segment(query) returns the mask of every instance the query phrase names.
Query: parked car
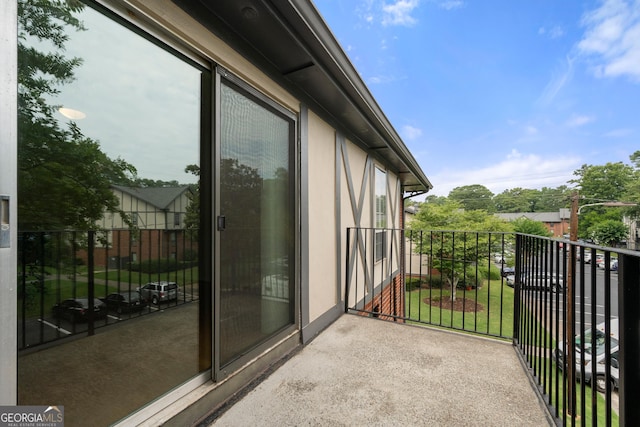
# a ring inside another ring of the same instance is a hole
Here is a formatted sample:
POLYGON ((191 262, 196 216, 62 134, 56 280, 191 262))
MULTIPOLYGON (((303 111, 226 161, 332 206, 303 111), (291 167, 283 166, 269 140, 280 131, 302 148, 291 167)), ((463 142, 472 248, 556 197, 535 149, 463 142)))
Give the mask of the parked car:
MULTIPOLYGON (((56 318, 65 319, 74 323, 88 320, 90 312, 89 309, 89 299, 85 297, 78 298, 72 298, 64 300, 54 305, 52 309, 52 315, 56 318)), ((107 313, 107 308, 105 304, 98 299, 93 299, 93 318, 94 320, 106 317, 107 313)))
POLYGON ((147 306, 147 302, 138 291, 123 291, 125 292, 112 293, 107 296, 104 301, 108 309, 114 311, 119 314, 126 312, 131 312, 141 310, 147 306))
MULTIPOLYGON (((618 389, 619 385, 619 367, 618 354, 619 350, 617 350, 617 345, 616 350, 611 353, 611 359, 610 377, 612 389, 618 389)), ((605 369, 606 363, 606 358, 602 357, 599 361, 596 368, 596 386, 597 390, 601 392, 605 392, 606 388, 606 373, 605 369)))
POLYGON ((618 260, 617 258, 613 258, 611 261, 610 268, 611 271, 618 271, 618 260))
MULTIPOLYGON (((577 379, 581 379, 582 371, 582 365, 584 365, 584 379, 587 384, 591 383, 593 367, 593 360, 596 360, 596 387, 600 392, 604 392, 606 388, 606 356, 604 322, 597 325, 595 329, 591 329, 585 332, 584 340, 585 350, 584 358, 582 357, 580 348, 581 336, 577 334, 575 339, 576 355, 574 360, 577 379), (592 336, 595 332, 596 352, 592 352, 592 336)), ((618 353, 619 349, 618 332, 618 319, 612 319, 610 323, 611 333, 610 346, 611 362, 610 375, 613 389, 618 388, 619 372, 618 353)), ((557 349, 555 353, 557 365, 560 369, 564 369, 566 362, 564 359, 564 355, 561 349, 557 349)))
POLYGON ((515 285, 516 280, 515 273, 514 275, 510 275, 506 276, 505 280, 507 285, 513 288, 515 285))
POLYGON ((596 256, 595 263, 598 268, 603 268, 604 270, 604 255, 600 254, 597 254, 596 256))
POLYGON ((146 301, 151 301, 154 305, 158 305, 159 303, 177 299, 177 293, 178 287, 176 282, 161 281, 159 282, 150 282, 143 286, 136 289, 146 301))
POLYGON ((515 268, 511 267, 503 267, 501 270, 501 276, 505 278, 509 277, 507 276, 511 276, 515 275, 515 268))
MULTIPOLYGON (((609 267, 610 265, 610 270, 615 271, 617 270, 618 260, 617 258, 611 257, 610 260, 609 267)), ((596 259, 597 267, 603 270, 605 267, 604 257, 600 260, 596 259)))
POLYGON ((521 281, 522 288, 541 289, 550 289, 553 291, 558 291, 562 292, 564 289, 564 280, 563 276, 552 272, 540 272, 538 273, 526 274, 522 276, 521 281))

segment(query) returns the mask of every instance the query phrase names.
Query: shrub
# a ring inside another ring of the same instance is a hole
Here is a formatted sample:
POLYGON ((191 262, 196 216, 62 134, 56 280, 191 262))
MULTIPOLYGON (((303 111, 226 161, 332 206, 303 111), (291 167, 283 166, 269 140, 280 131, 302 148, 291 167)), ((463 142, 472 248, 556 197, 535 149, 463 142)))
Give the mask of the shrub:
POLYGON ((443 278, 438 274, 434 274, 429 276, 427 275, 420 277, 411 276, 411 277, 408 276, 405 281, 406 283, 406 290, 411 291, 420 288, 438 288, 442 287, 443 278))
POLYGON ((129 266, 131 271, 135 271, 143 273, 163 273, 176 271, 182 268, 182 265, 178 261, 174 259, 160 258, 161 259, 156 259, 141 261, 142 262, 130 263, 129 266))

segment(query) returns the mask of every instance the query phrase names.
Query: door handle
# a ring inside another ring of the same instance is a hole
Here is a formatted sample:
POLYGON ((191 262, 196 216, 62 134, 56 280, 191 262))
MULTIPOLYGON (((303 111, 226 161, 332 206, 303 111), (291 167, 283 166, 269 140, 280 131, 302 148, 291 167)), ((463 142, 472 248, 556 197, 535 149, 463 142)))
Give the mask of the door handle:
POLYGON ((224 231, 226 228, 226 217, 223 215, 221 215, 217 217, 217 227, 218 231, 224 231))

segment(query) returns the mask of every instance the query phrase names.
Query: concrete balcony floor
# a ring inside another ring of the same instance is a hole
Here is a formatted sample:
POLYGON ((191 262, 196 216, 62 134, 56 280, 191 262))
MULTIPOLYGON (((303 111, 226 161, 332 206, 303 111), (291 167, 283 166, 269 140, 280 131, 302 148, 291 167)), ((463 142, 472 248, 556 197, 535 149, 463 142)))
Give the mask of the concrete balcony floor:
POLYGON ((535 391, 512 345, 508 342, 435 329, 407 325, 352 315, 344 315, 225 412, 208 421, 208 425, 223 426, 370 426, 462 426, 554 426, 535 391))

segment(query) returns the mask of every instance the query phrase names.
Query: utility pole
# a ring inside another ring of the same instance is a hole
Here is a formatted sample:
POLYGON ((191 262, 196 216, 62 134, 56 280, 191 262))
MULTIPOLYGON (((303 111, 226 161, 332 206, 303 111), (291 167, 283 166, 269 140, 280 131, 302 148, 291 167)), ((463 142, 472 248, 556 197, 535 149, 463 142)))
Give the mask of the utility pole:
MULTIPOLYGON (((569 258, 567 284, 566 289, 567 307, 566 311, 567 317, 567 335, 566 340, 568 337, 566 357, 566 369, 568 381, 568 406, 567 411, 569 415, 573 416, 575 412, 575 405, 576 403, 574 390, 575 386, 574 369, 575 371, 574 358, 575 347, 574 330, 574 317, 575 313, 574 294, 574 282, 577 245, 571 244, 569 258)), ((573 192, 571 197, 570 218, 570 242, 576 242, 578 235, 578 209, 579 198, 577 192, 573 192)))

